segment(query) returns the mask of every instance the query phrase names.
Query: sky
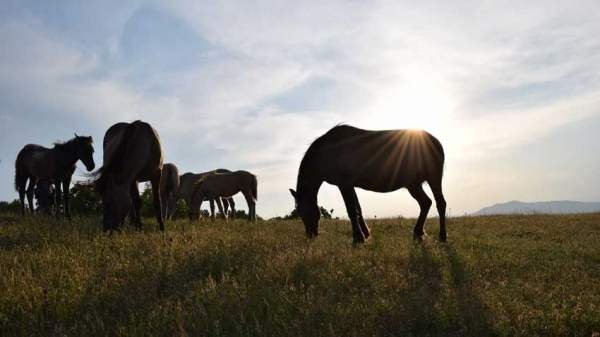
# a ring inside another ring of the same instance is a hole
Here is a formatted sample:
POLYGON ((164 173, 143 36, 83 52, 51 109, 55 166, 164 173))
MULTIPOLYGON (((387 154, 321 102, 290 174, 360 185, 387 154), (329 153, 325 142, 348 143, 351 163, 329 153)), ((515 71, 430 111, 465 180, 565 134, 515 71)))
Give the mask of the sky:
MULTIPOLYGON (((287 214, 295 207, 287 188, 295 187, 298 167, 303 154, 313 140, 340 122, 368 129, 424 128, 443 142, 446 154, 444 186, 450 216, 473 212, 490 204, 512 200, 531 201, 560 200, 599 201, 600 141, 600 1, 588 1, 382 1, 120 1, 52 1, 4 0, 0 10, 0 176, 0 200, 12 200, 18 196, 13 187, 14 158, 25 143, 46 144, 72 138, 74 133, 94 136, 98 166, 102 161, 102 140, 105 130, 116 122, 140 119, 151 123, 160 136, 166 161, 175 163, 181 172, 202 172, 217 168, 242 169, 255 173, 259 180, 257 213, 265 218, 287 214)), ((419 208, 406 190, 382 194, 358 190, 364 216, 415 216, 419 208)), ((318 202, 342 218, 346 213, 337 188, 324 184, 318 202)), ((74 179, 82 179, 85 169, 80 162, 74 179)), ((242 197, 235 197, 240 209, 246 208, 242 197)))

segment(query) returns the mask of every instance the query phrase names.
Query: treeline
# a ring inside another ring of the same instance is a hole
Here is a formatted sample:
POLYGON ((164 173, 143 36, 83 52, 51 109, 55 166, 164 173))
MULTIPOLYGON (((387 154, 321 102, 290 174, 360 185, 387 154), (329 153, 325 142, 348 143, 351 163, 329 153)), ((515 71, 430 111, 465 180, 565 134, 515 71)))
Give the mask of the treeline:
MULTIPOLYGON (((102 202, 100 197, 89 183, 81 182, 76 182, 70 190, 70 209, 72 215, 87 216, 100 215, 102 212, 102 202)), ((152 192, 150 184, 146 183, 141 194, 142 206, 141 211, 143 217, 150 217, 154 215, 152 200, 152 192)), ((20 203, 18 198, 10 202, 4 201, 0 201, 0 212, 5 213, 15 213, 20 212, 20 203)), ((175 218, 187 218, 188 214, 188 208, 184 200, 179 200, 176 205, 175 218)), ((294 209, 289 214, 272 218, 275 220, 286 220, 299 219, 298 211, 294 209)), ((320 205, 321 216, 326 219, 331 219, 334 209, 328 210, 320 205)), ((244 210, 236 210, 236 218, 247 218, 247 212, 244 210)), ((202 217, 208 217, 210 212, 206 209, 201 210, 202 217)), ((205 209, 207 204, 204 204, 205 209)))
MULTIPOLYGON (((293 209, 290 213, 282 217, 280 215, 272 219, 274 220, 287 220, 298 219, 300 218, 297 209, 293 209)), ((320 211, 322 218, 328 219, 332 219, 333 217, 332 215, 334 211, 334 209, 328 210, 322 206, 319 206, 320 211)))

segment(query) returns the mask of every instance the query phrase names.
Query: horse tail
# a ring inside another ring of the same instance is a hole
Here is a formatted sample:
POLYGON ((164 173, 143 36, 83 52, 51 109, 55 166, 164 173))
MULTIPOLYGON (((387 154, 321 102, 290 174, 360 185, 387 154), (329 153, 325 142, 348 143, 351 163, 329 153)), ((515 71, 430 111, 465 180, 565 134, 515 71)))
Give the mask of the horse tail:
MULTIPOLYGON (((127 124, 121 137, 120 141, 112 155, 104 161, 103 166, 96 171, 90 174, 90 177, 93 178, 93 185, 96 191, 100 193, 103 193, 107 186, 107 175, 120 171, 122 165, 125 158, 124 158, 128 142, 131 134, 138 121, 127 124)), ((106 136, 110 130, 110 128, 105 135, 104 142, 106 142, 106 136)))
POLYGON ((16 191, 19 191, 19 187, 20 177, 21 176, 19 171, 19 167, 16 161, 15 166, 15 170, 14 183, 14 187, 16 191))
POLYGON ((443 147, 441 143, 437 138, 432 135, 430 135, 432 143, 434 147, 434 151, 435 151, 437 155, 437 160, 438 158, 439 162, 443 164, 445 160, 445 155, 443 147))
POLYGON ((430 142, 431 140, 432 154, 436 165, 435 169, 436 175, 439 175, 440 180, 444 170, 445 155, 443 147, 440 141, 433 135, 429 134, 430 142))
POLYGON ((252 184, 251 182, 252 195, 255 202, 256 202, 258 197, 257 194, 257 180, 256 176, 252 175, 252 184))
POLYGON ((26 153, 30 151, 30 147, 27 145, 20 150, 15 161, 15 170, 14 183, 14 187, 16 191, 19 191, 19 186, 23 184, 23 179, 27 177, 26 176, 25 172, 23 172, 23 168, 21 163, 24 159, 23 157, 26 153))
POLYGON ((174 183, 172 178, 173 174, 171 165, 167 164, 163 164, 163 170, 161 180, 161 182, 164 181, 164 187, 165 191, 173 191, 175 187, 175 183, 174 183))

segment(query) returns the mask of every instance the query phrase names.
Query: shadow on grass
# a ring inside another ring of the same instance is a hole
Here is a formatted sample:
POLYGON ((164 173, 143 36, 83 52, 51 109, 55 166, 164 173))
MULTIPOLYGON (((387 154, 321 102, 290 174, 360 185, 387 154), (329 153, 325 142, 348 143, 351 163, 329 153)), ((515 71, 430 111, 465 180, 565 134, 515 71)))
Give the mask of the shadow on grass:
MULTIPOLYGON (((14 317, 9 317, 12 323, 5 327, 9 335, 76 335, 95 336, 136 335, 143 330, 157 336, 170 336, 175 334, 178 328, 174 315, 165 315, 165 313, 174 313, 176 304, 183 302, 201 288, 206 288, 205 282, 211 283, 213 287, 218 286, 223 277, 232 277, 255 265, 261 252, 250 249, 242 243, 239 247, 213 248, 200 254, 188 256, 185 260, 166 265, 164 261, 157 261, 157 264, 133 269, 130 274, 125 271, 116 275, 101 267, 86 284, 80 297, 76 302, 65 301, 61 298, 52 298, 42 299, 43 304, 28 312, 13 312, 14 317)), ((203 306, 200 302, 195 308, 203 306)))
POLYGON ((400 289, 390 312, 382 314, 382 322, 379 335, 392 336, 493 336, 498 335, 494 330, 489 310, 478 295, 472 288, 470 277, 462 259, 455 249, 447 245, 439 246, 427 242, 422 244, 415 244, 410 251, 407 268, 407 287, 400 289), (444 277, 444 269, 448 268, 449 280, 444 277))
POLYGON ((451 280, 455 293, 455 304, 462 324, 462 329, 465 333, 477 335, 494 336, 499 335, 495 331, 493 323, 493 316, 489 309, 483 301, 473 286, 473 281, 465 266, 465 263, 454 247, 444 244, 443 249, 447 256, 450 266, 450 274, 451 280))
POLYGON ((41 235, 34 233, 19 233, 17 234, 4 236, 0 236, 0 250, 6 250, 6 251, 25 248, 23 247, 35 248, 40 247, 42 239, 41 235))

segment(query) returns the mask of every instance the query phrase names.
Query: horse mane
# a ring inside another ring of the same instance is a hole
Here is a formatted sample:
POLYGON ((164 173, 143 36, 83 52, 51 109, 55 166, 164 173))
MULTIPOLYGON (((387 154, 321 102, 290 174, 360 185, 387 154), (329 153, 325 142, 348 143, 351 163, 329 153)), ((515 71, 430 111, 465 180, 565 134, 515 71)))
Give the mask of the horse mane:
POLYGON ((124 161, 124 156, 129 138, 135 124, 134 122, 127 125, 124 131, 120 141, 116 149, 111 156, 106 159, 102 166, 95 172, 90 175, 94 178, 93 184, 96 191, 102 194, 106 188, 108 176, 115 172, 121 171, 120 170, 124 161))
POLYGON ((58 149, 63 150, 69 147, 74 144, 77 138, 78 137, 75 137, 67 141, 62 142, 58 141, 52 143, 55 149, 58 149))
POLYGON ((327 131, 325 134, 321 135, 311 142, 308 148, 305 152, 302 158, 299 169, 298 175, 305 171, 306 167, 306 163, 310 158, 313 155, 319 150, 320 146, 331 133, 335 130, 340 127, 353 127, 348 125, 343 122, 340 122, 327 131))
POLYGON ((54 149, 62 150, 66 150, 70 148, 78 142, 81 141, 86 141, 92 143, 93 141, 92 137, 90 136, 75 136, 75 137, 67 141, 62 142, 58 141, 52 143, 54 149))

